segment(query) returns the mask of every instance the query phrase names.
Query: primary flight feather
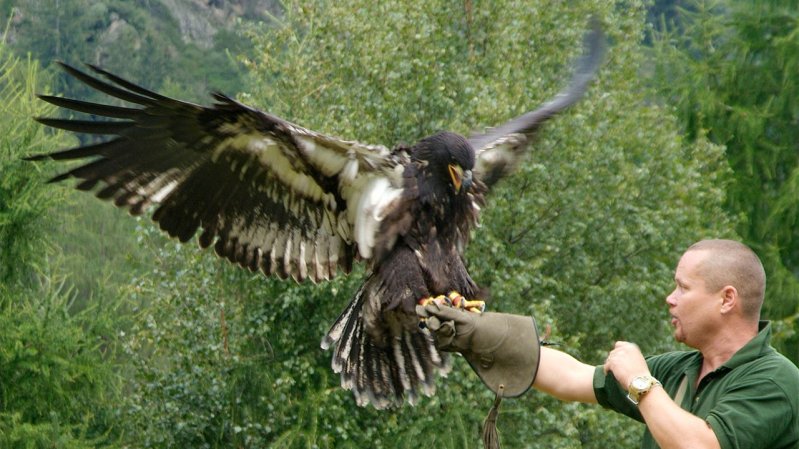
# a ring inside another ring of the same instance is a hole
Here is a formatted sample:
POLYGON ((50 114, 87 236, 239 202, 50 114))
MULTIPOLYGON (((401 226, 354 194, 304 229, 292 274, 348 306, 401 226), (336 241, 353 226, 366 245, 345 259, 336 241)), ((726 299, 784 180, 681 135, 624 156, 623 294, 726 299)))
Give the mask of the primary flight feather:
POLYGON ((91 160, 50 180, 78 179, 77 189, 89 190, 138 216, 154 206, 153 220, 168 234, 185 243, 200 230, 199 243, 202 248, 213 246, 217 254, 243 267, 279 277, 320 282, 350 271, 354 262, 366 263, 367 277, 321 343, 324 348, 334 347, 332 366, 341 376, 342 386, 353 391, 358 403, 382 408, 434 392, 436 375, 448 372, 448 359, 435 348, 430 332, 420 327, 413 307, 422 299, 455 291, 470 299, 480 297, 481 292, 466 270, 462 253, 477 222, 487 189, 517 166, 542 123, 580 99, 602 60, 604 36, 596 23, 586 35, 585 49, 569 85, 550 102, 503 125, 467 139, 455 133, 439 132, 411 146, 388 147, 349 141, 317 133, 216 93, 214 106, 205 107, 159 95, 92 65, 93 76, 62 63, 64 70, 92 88, 130 103, 131 107, 111 106, 52 96, 39 97, 59 107, 113 120, 36 118, 45 125, 70 131, 113 136, 107 141, 37 156, 28 159, 91 160))

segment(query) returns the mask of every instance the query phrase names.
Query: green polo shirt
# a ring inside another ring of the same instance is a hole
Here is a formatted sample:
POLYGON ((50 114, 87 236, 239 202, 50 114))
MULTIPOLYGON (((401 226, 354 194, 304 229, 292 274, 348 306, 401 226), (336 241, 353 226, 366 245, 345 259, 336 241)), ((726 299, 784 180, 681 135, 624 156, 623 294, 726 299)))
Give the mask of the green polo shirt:
MULTIPOLYGON (((789 360, 770 347, 771 325, 767 322, 760 322, 760 332, 718 369, 710 373, 695 387, 703 359, 699 351, 673 352, 647 358, 647 363, 653 376, 659 380, 671 397, 675 397, 683 376, 687 376, 687 387, 681 404, 682 408, 707 421, 715 433, 722 449, 768 448, 773 449, 799 449, 799 369, 789 360)), ((627 399, 626 387, 620 387, 612 373, 605 375, 601 366, 597 366, 594 377, 594 390, 599 403, 603 406, 643 422, 637 407, 627 399)), ((648 429, 644 433, 642 448, 658 448, 648 429)))

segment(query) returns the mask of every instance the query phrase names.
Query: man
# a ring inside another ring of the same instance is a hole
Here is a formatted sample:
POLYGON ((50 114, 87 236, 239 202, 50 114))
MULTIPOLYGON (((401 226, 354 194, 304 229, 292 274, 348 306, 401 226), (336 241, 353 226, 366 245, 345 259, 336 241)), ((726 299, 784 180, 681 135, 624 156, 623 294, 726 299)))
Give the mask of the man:
POLYGON ((492 390, 497 391, 497 385, 521 378, 531 381, 533 387, 563 400, 596 403, 647 423, 642 448, 799 448, 799 369, 769 345, 771 325, 759 320, 765 287, 765 275, 761 262, 752 250, 738 242, 727 240, 703 240, 691 246, 680 259, 675 272, 675 289, 667 298, 675 339, 697 350, 667 353, 645 359, 635 344, 621 341, 616 343, 603 365, 595 367, 585 364, 562 352, 546 347, 537 348, 538 341, 525 341, 529 353, 538 354, 538 361, 519 361, 520 334, 529 334, 530 319, 507 314, 473 314, 436 303, 417 309, 444 348, 462 352, 475 370, 492 390), (491 348, 490 363, 479 363, 487 354, 482 348, 491 348), (539 363, 530 379, 529 363, 539 363))

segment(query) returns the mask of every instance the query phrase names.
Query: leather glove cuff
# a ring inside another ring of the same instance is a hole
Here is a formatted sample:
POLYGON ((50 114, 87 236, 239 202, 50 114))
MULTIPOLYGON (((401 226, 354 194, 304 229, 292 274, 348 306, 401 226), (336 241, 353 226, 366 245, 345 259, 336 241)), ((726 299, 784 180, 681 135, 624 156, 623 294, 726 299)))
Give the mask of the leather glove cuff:
POLYGON ((498 394, 500 385, 504 385, 502 397, 516 397, 522 395, 532 386, 538 370, 540 355, 540 340, 533 317, 498 313, 485 313, 477 319, 481 321, 478 332, 473 336, 469 350, 463 351, 463 355, 480 378, 491 391, 498 394))

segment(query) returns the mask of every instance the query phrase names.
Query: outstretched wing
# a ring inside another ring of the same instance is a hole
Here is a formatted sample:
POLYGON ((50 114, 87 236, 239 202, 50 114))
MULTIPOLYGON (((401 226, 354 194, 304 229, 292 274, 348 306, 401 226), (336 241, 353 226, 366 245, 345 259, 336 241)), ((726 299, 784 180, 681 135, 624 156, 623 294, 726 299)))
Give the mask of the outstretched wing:
POLYGON ((568 86, 549 101, 536 110, 528 112, 482 134, 472 136, 468 140, 476 152, 475 177, 479 178, 489 188, 505 175, 511 172, 530 145, 541 125, 550 118, 575 103, 583 96, 603 59, 605 47, 605 37, 598 20, 592 20, 591 27, 584 39, 584 53, 577 62, 575 71, 568 86))
POLYGON ((83 180, 76 187, 82 190, 96 189, 96 196, 107 199, 137 215, 146 211, 151 204, 158 205, 152 217, 169 235, 185 242, 202 228, 198 243, 205 248, 213 244, 217 254, 253 271, 260 270, 269 275, 317 281, 334 277, 338 270, 348 272, 355 259, 370 257, 381 209, 399 194, 401 180, 395 169, 402 161, 385 147, 341 140, 318 134, 266 113, 248 107, 221 94, 213 94, 217 102, 210 108, 164 97, 93 66, 89 67, 108 82, 62 63, 65 71, 93 88, 138 107, 113 106, 43 95, 42 100, 70 110, 116 120, 92 120, 37 118, 42 124, 75 132, 116 136, 107 141, 33 157, 28 159, 92 160, 52 179, 51 183, 73 177, 83 180))

